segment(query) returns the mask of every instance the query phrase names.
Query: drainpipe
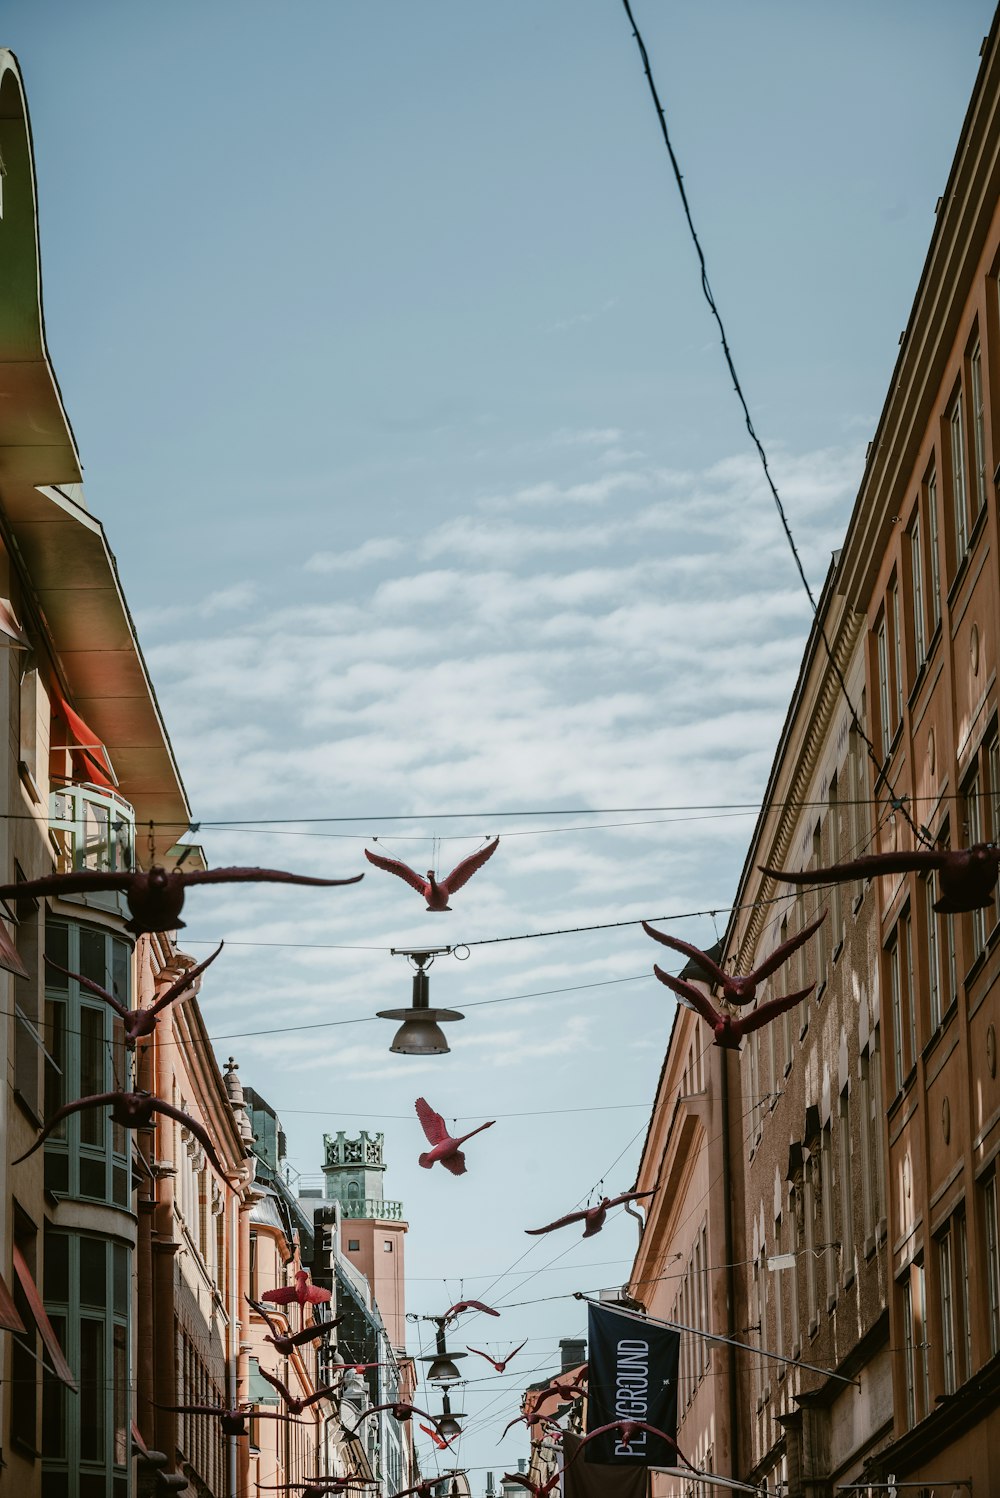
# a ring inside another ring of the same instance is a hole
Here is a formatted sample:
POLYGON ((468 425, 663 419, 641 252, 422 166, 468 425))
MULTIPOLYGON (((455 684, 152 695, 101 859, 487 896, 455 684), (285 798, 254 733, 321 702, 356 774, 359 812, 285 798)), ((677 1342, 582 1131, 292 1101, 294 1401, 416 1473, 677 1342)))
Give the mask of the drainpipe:
MULTIPOLYGON (((731 1181, 730 1142, 729 1053, 724 1050, 721 1057, 721 1103, 723 1152, 722 1161, 722 1172, 724 1207, 724 1244, 726 1260, 726 1293, 727 1309, 726 1336, 731 1339, 736 1337, 735 1317, 736 1291, 733 1211, 731 1181)), ((729 1390, 729 1422, 731 1434, 732 1477, 738 1478, 738 1436, 739 1403, 738 1399, 736 1349, 731 1340, 727 1350, 727 1367, 729 1390)))
MULTIPOLYGON (((241 1338, 239 1292, 238 1257, 240 1225, 240 1200, 236 1192, 226 1192, 230 1199, 229 1205, 230 1227, 229 1235, 230 1245, 230 1300, 229 1317, 228 1402, 230 1408, 235 1408, 237 1400, 237 1369, 238 1345, 241 1338)), ((228 1485, 230 1498, 237 1498, 237 1437, 231 1435, 228 1439, 228 1485)))

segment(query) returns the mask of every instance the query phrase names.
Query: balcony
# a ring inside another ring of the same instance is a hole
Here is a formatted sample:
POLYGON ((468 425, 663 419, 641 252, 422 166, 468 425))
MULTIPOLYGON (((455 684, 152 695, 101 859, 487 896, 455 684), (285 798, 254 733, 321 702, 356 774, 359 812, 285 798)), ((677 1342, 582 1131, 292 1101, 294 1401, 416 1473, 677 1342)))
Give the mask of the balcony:
POLYGON ((132 806, 113 790, 88 784, 65 785, 50 794, 50 831, 57 858, 57 872, 62 873, 85 870, 104 872, 129 872, 135 867, 135 814, 132 806))
POLYGON ((403 1206, 401 1201, 378 1199, 355 1199, 342 1202, 344 1219, 374 1219, 390 1221, 403 1221, 403 1206))

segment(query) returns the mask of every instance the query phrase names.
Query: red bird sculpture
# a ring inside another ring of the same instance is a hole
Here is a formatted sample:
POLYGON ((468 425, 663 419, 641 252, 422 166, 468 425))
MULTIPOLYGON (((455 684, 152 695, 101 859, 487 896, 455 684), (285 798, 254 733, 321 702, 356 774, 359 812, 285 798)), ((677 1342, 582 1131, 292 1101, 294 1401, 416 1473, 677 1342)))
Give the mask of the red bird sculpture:
POLYGON ((511 1483, 524 1487, 539 1498, 546 1498, 547 1495, 555 1490, 561 1478, 564 1469, 557 1469, 548 1479, 543 1482, 536 1481, 523 1473, 510 1474, 505 1472, 502 1479, 504 1484, 511 1483))
POLYGON ((467 1345, 467 1350, 481 1356, 493 1366, 498 1373, 503 1373, 510 1362, 526 1344, 527 1339, 515 1348, 502 1360, 496 1360, 487 1353, 467 1345))
POLYGON ((392 1498, 407 1498, 407 1495, 417 1495, 417 1498, 431 1498, 435 1490, 440 1488, 441 1484, 451 1477, 457 1477, 465 1474, 463 1469, 437 1476, 423 1479, 415 1485, 399 1491, 392 1496, 392 1498))
POLYGON ((185 1126, 202 1146, 214 1170, 226 1180, 226 1171, 216 1153, 211 1137, 200 1123, 182 1110, 148 1092, 142 1091, 125 1091, 120 1089, 74 1100, 60 1107, 47 1123, 30 1149, 11 1163, 16 1164, 33 1154, 63 1119, 76 1112, 95 1107, 111 1107, 113 1121, 121 1127, 132 1130, 149 1126, 154 1112, 170 1117, 185 1126))
POLYGON ((744 976, 728 973, 704 952, 684 941, 657 930, 646 922, 642 922, 643 930, 655 940, 685 955, 706 973, 713 983, 722 988, 722 996, 727 1003, 738 1007, 751 1003, 756 999, 759 984, 772 974, 819 929, 827 914, 825 909, 818 918, 778 947, 757 967, 744 976))
POLYGON ((485 1123, 463 1136, 455 1138, 449 1135, 444 1118, 433 1110, 423 1097, 415 1101, 415 1108, 426 1137, 432 1146, 430 1150, 419 1155, 418 1164, 428 1170, 438 1161, 446 1169, 456 1176, 466 1173, 465 1155, 460 1147, 469 1139, 495 1124, 495 1120, 485 1123))
POLYGON ((295 1273, 295 1285, 280 1287, 263 1292, 261 1299, 273 1304, 282 1305, 298 1304, 300 1308, 300 1321, 304 1330, 305 1305, 327 1303, 332 1300, 332 1291, 310 1284, 308 1271, 300 1269, 295 1273))
POLYGON ((246 1296, 247 1302, 262 1318, 269 1328, 269 1333, 263 1338, 274 1345, 280 1355, 290 1356, 294 1348, 324 1337, 340 1324, 342 1317, 320 1322, 314 1322, 294 1334, 283 1331, 279 1323, 262 1304, 246 1296))
POLYGON ((314 1321, 295 1333, 286 1332, 279 1321, 258 1301, 245 1297, 249 1305, 262 1317, 269 1329, 269 1334, 263 1339, 272 1343, 280 1354, 288 1357, 294 1348, 325 1336, 339 1326, 343 1317, 322 1321, 314 1321))
POLYGON ((240 1437, 248 1434, 245 1422, 251 1417, 276 1419, 292 1423, 304 1423, 285 1413, 255 1409, 252 1402, 246 1401, 232 1408, 202 1404, 166 1405, 156 1404, 157 1408, 180 1413, 213 1416, 220 1420, 223 1435, 240 1437))
POLYGON ((966 849, 926 849, 867 855, 829 867, 793 873, 760 865, 762 872, 776 879, 803 885, 850 882, 888 874, 938 872, 940 895, 933 908, 937 912, 946 914, 966 912, 987 907, 993 902, 1000 870, 1000 845, 979 842, 966 849))
POLYGON ((600 1436, 613 1432, 618 1433, 618 1443, 627 1451, 640 1432, 645 1432, 662 1440, 672 1447, 682 1462, 694 1472, 699 1471, 681 1452, 674 1438, 645 1421, 629 1420, 618 1420, 597 1428, 581 1438, 571 1461, 575 1459, 589 1442, 600 1436))
POLYGON ((152 1033, 163 1010, 176 1000, 190 992, 195 981, 219 955, 224 947, 222 942, 219 947, 201 963, 188 970, 157 999, 152 1005, 136 1009, 130 1009, 117 998, 95 982, 65 968, 46 955, 45 960, 51 967, 73 979, 83 988, 104 1000, 122 1020, 127 1048, 134 1048, 138 1040, 152 1033))
POLYGON ((423 1424, 422 1422, 418 1422, 420 1430, 429 1436, 437 1449, 442 1450, 450 1448, 454 1437, 449 1440, 445 1438, 434 1428, 423 1424))
POLYGON ((187 887, 194 885, 237 882, 268 882, 323 886, 335 886, 358 883, 364 874, 345 879, 323 879, 264 868, 233 867, 210 870, 169 870, 153 864, 147 872, 108 872, 84 871, 50 875, 38 879, 0 886, 0 899, 66 895, 116 890, 124 892, 132 916, 125 928, 136 934, 162 932, 182 928, 185 924, 179 917, 187 887))
POLYGON ((613 1207, 655 1194, 656 1188, 646 1191, 625 1193, 613 1198, 602 1197, 595 1206, 570 1213, 538 1229, 524 1230, 528 1235, 540 1235, 582 1220, 587 1224, 581 1237, 586 1238, 594 1236, 603 1228, 609 1210, 613 1207))
POLYGON ((431 1421, 435 1429, 437 1429, 437 1417, 428 1412, 405 1401, 391 1401, 384 1403, 371 1405, 362 1413, 355 1425, 352 1434, 356 1434, 361 1425, 366 1418, 384 1410, 389 1411, 398 1422, 403 1423, 410 1421, 414 1414, 420 1415, 431 1421))
POLYGON ((281 1396, 287 1409, 294 1415, 299 1415, 308 1407, 324 1398, 339 1398, 339 1391, 332 1386, 326 1386, 305 1397, 300 1397, 293 1395, 284 1383, 261 1367, 257 1367, 261 1376, 275 1388, 281 1396))
POLYGON ((456 1319, 461 1314, 470 1309, 499 1318, 500 1312, 476 1300, 461 1300, 453 1305, 440 1319, 442 1325, 446 1325, 452 1320, 456 1319))
MULTIPOLYGON (((529 1431, 533 1430, 536 1426, 546 1427, 554 1422, 554 1416, 550 1413, 543 1413, 536 1409, 530 1413, 523 1413, 512 1419, 507 1425, 501 1435, 501 1439, 517 1424, 524 1423, 529 1431)), ((576 1391, 569 1393, 563 1392, 560 1397, 566 1402, 572 1402, 586 1394, 586 1385, 563 1386, 564 1391, 568 1388, 572 1388, 576 1391)), ((555 1385, 545 1391, 543 1398, 554 1391, 555 1385)))
POLYGON ((385 857, 365 849, 365 856, 370 863, 401 878, 426 899, 428 911, 437 912, 449 911, 451 907, 448 901, 495 852, 499 842, 499 837, 460 862, 445 879, 438 881, 433 870, 428 870, 425 879, 401 861, 385 857))
POLYGON ((713 1029, 715 1046, 738 1050, 744 1036, 763 1027, 785 1011, 802 1002, 815 989, 815 982, 802 990, 761 1004, 754 1010, 738 1018, 718 1011, 701 991, 692 984, 671 975, 654 965, 654 975, 697 1012, 713 1029))

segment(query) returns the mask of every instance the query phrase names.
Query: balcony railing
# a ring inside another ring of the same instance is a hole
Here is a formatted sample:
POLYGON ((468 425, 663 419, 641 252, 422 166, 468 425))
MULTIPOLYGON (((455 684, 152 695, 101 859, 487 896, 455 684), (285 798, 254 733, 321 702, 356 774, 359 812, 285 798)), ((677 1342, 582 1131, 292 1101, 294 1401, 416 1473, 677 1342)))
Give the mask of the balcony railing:
POLYGON ((401 1221, 403 1217, 403 1205, 401 1201, 378 1199, 355 1199, 342 1202, 343 1214, 344 1218, 367 1219, 377 1219, 391 1221, 401 1221))
POLYGON ((61 873, 82 870, 106 872, 128 872, 134 868, 135 816, 133 807, 113 790, 86 784, 64 786, 50 794, 50 829, 58 857, 57 871, 61 873))

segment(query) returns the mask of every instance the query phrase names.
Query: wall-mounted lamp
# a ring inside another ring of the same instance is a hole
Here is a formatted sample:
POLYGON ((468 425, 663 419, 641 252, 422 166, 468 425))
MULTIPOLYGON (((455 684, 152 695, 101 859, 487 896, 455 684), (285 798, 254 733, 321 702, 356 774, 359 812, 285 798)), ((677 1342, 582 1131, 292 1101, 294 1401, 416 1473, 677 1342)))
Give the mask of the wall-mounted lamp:
POLYGON ((431 949, 391 949, 392 955, 404 955, 416 969, 413 980, 413 999, 411 1008, 379 1011, 377 1017, 391 1019, 401 1023, 389 1050, 398 1054, 426 1056, 448 1053, 450 1048, 440 1027, 441 1023, 463 1020, 464 1015, 456 1010, 429 1007, 429 979, 427 970, 437 955, 450 954, 453 948, 443 947, 431 949))

